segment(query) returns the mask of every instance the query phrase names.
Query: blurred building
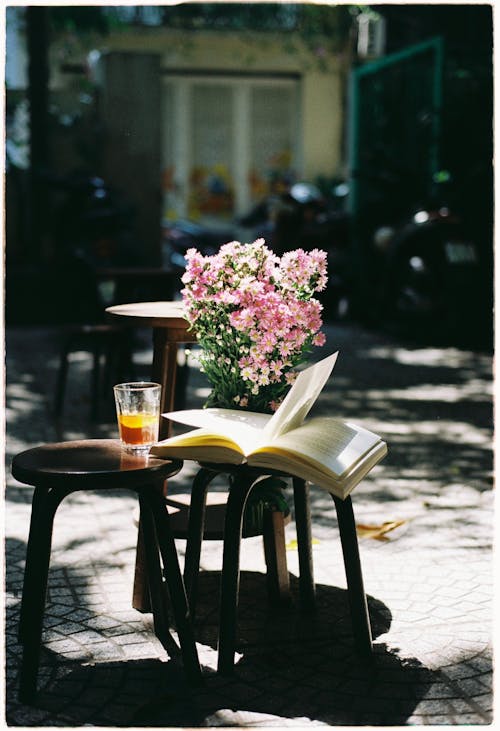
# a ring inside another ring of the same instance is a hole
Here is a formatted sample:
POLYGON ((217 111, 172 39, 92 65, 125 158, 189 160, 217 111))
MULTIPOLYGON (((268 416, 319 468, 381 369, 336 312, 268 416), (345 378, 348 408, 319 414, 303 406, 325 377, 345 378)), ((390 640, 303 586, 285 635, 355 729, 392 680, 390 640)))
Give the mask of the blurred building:
POLYGON ((65 183, 56 192, 47 180, 71 176, 76 172, 101 177, 129 203, 133 214, 126 258, 122 250, 118 259, 159 266, 162 222, 188 217, 208 224, 234 220, 267 194, 285 192, 294 181, 321 182, 323 190, 332 190, 334 181, 347 180, 350 237, 346 256, 348 276, 360 295, 361 309, 373 312, 372 292, 379 287, 388 264, 374 248, 374 227, 397 224, 420 206, 450 204, 465 223, 467 234, 477 247, 481 264, 481 289, 491 293, 493 196, 492 7, 487 4, 422 4, 338 5, 315 3, 184 3, 177 5, 127 6, 15 6, 7 8, 6 61, 7 162, 7 262, 51 260, 58 255, 53 236, 65 183), (450 180, 452 185, 438 185, 440 200, 436 199, 436 181, 450 180))
MULTIPOLYGON (((58 138, 51 140, 51 161, 54 168, 70 165, 71 152, 66 147, 82 132, 81 115, 89 116, 90 93, 95 97, 98 123, 91 158, 85 153, 85 163, 93 162, 102 174, 125 185, 141 207, 149 197, 161 195, 161 216, 229 217, 246 212, 251 204, 268 192, 285 189, 293 181, 343 173, 344 153, 345 82, 351 60, 351 17, 345 7, 323 7, 328 17, 324 28, 301 31, 300 6, 287 5, 280 15, 271 7, 259 25, 254 16, 238 23, 229 13, 226 24, 212 16, 169 15, 169 8, 141 7, 108 8, 106 33, 99 33, 97 11, 81 8, 69 25, 67 8, 50 8, 51 22, 49 64, 50 111, 58 138), (89 13, 94 13, 94 28, 88 28, 89 13)), ((8 95, 15 97, 27 80, 22 66, 26 55, 23 8, 10 8, 8 18, 7 79, 8 95)), ((240 14, 247 10, 240 4, 240 14)))

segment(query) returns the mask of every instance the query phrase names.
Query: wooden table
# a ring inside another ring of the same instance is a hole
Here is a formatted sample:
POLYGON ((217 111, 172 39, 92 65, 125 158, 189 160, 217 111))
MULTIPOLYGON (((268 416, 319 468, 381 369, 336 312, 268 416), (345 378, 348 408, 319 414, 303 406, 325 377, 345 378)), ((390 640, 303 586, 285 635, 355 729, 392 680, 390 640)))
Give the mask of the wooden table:
MULTIPOLYGON (((188 332, 189 322, 184 318, 182 302, 174 301, 159 301, 117 305, 105 309, 108 314, 115 317, 128 318, 130 324, 153 327, 153 361, 151 375, 152 381, 162 384, 161 413, 173 410, 174 404, 178 344, 196 342, 195 334, 188 332)), ((277 588, 276 592, 281 600, 287 600, 289 595, 289 582, 286 564, 285 536, 284 531, 285 519, 283 513, 274 513, 266 543, 266 561, 270 570, 270 581, 276 584, 277 588)), ((132 606, 140 611, 150 611, 149 607, 141 525, 139 520, 139 530, 132 606)), ((183 496, 175 495, 176 502, 168 508, 180 514, 173 518, 176 535, 187 535, 187 522, 190 496, 183 501, 183 496)), ((163 419, 160 428, 160 439, 167 438, 171 431, 171 421, 163 419)), ((224 538, 224 515, 219 513, 218 527, 212 530, 215 537, 224 538)), ((212 504, 207 507, 217 507, 212 504)))
MULTIPOLYGON (((173 410, 174 406, 178 344, 196 342, 196 336, 188 331, 189 324, 183 315, 183 303, 176 301, 157 301, 122 304, 106 308, 106 312, 111 316, 118 318, 126 318, 130 324, 143 327, 153 327, 153 360, 151 374, 152 381, 162 385, 161 394, 160 413, 173 410)), ((145 566, 142 528, 139 523, 139 530, 132 606, 141 611, 149 611, 149 603, 147 595, 147 577, 145 573, 145 566)), ((170 437, 171 421, 163 418, 160 423, 159 439, 170 437)))
MULTIPOLYGON (((156 301, 125 304, 108 307, 105 312, 114 317, 127 318, 130 323, 140 326, 153 327, 153 359, 151 375, 151 380, 162 385, 162 392, 160 408, 161 413, 172 411, 174 407, 177 358, 178 347, 180 343, 196 343, 196 336, 188 330, 189 324, 183 315, 183 307, 181 302, 175 301, 156 301)), ((171 422, 164 418, 160 425, 160 439, 168 438, 171 431, 171 422)))

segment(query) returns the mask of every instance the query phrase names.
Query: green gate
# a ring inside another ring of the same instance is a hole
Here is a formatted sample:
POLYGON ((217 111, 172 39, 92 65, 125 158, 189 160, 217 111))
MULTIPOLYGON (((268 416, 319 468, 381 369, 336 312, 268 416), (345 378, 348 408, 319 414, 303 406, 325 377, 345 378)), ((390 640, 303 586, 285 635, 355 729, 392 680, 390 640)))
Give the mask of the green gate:
POLYGON ((443 42, 441 38, 434 38, 355 69, 351 74, 349 129, 349 159, 351 168, 349 207, 353 223, 352 265, 354 282, 358 284, 360 299, 364 299, 377 272, 370 240, 370 234, 374 226, 396 221, 400 215, 406 215, 417 202, 426 200, 432 191, 434 177, 440 167, 440 148, 443 72, 443 42))
POLYGON ((366 212, 375 194, 384 187, 380 174, 406 177, 408 196, 418 193, 425 196, 434 174, 439 170, 439 145, 442 98, 443 54, 442 38, 435 38, 354 70, 351 77, 350 144, 349 154, 352 178, 350 201, 351 213, 355 216, 366 212))

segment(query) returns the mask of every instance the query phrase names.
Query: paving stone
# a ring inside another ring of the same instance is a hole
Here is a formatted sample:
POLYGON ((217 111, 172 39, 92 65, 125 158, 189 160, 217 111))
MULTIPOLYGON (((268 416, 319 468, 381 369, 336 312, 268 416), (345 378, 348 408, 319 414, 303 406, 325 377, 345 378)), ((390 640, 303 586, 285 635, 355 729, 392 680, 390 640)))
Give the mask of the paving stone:
MULTIPOLYGON (((329 495, 312 487, 313 534, 320 542, 313 548, 319 610, 309 617, 301 615, 297 601, 298 551, 287 551, 295 603, 287 612, 269 612, 266 601, 262 544, 260 538, 243 541, 237 676, 230 679, 215 675, 221 541, 204 542, 202 558, 204 577, 214 579, 200 595, 196 631, 201 660, 206 666, 206 688, 187 689, 181 666, 171 661, 153 635, 151 614, 140 615, 130 607, 135 555, 134 498, 124 490, 114 496, 76 494, 64 502, 56 520, 45 625, 43 649, 38 706, 29 708, 16 702, 16 679, 20 658, 17 630, 32 489, 18 485, 6 471, 6 598, 7 716, 11 726, 141 726, 141 719, 161 727, 233 723, 258 727, 379 725, 383 726, 485 724, 491 721, 492 542, 491 461, 488 443, 492 417, 487 395, 491 382, 491 358, 484 354, 437 348, 407 348, 386 338, 349 326, 328 328, 329 343, 342 351, 347 363, 324 394, 323 407, 343 414, 387 435, 391 450, 386 460, 356 492, 353 500, 358 523, 412 518, 406 528, 385 542, 361 539, 360 552, 376 637, 374 670, 357 660, 353 650, 344 569, 335 515, 329 495), (409 378, 414 389, 434 379, 434 386, 453 384, 459 397, 456 403, 439 403, 441 424, 428 438, 415 428, 420 423, 439 426, 426 401, 411 402, 411 408, 390 394, 407 388, 409 378), (462 434, 459 455, 453 441, 445 439, 446 423, 459 425, 462 434), (482 400, 470 398, 470 373, 481 386, 482 400), (432 501, 447 499, 446 506, 437 507, 432 501), (440 366, 428 366, 429 359, 437 359, 440 366)), ((55 332, 37 331, 8 333, 6 462, 19 450, 59 437, 47 414, 57 355, 55 332)), ((115 435, 115 423, 93 425, 81 418, 89 382, 73 378, 63 429, 66 438, 115 435)), ((186 492, 195 470, 188 464, 179 477, 171 481, 173 491, 186 492)), ((194 368, 187 398, 198 406, 200 375, 194 368)), ((145 331, 141 354, 146 364, 151 358, 150 333, 145 331)), ((90 360, 82 351, 78 361, 88 375, 90 360)), ((287 529, 287 542, 295 538, 293 522, 287 529)), ((177 541, 182 563, 186 541, 177 541)))
POLYGON ((450 696, 449 698, 443 699, 437 699, 435 700, 426 698, 417 704, 417 708, 419 713, 423 715, 433 715, 446 714, 449 708, 449 703, 454 704, 456 696, 450 696))
POLYGON ((475 678, 468 678, 466 679, 460 679, 456 681, 457 688, 465 695, 468 697, 474 697, 478 695, 484 694, 485 687, 484 683, 479 680, 475 678))

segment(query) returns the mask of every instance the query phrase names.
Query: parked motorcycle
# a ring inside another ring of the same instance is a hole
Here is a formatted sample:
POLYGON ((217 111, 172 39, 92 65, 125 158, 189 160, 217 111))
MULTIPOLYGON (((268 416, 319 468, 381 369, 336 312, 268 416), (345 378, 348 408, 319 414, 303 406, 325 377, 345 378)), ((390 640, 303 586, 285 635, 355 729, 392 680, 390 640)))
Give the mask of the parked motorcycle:
POLYGON ((325 318, 330 319, 344 318, 348 315, 350 303, 350 254, 349 250, 351 238, 350 229, 350 218, 345 207, 345 196, 348 188, 342 183, 326 185, 324 190, 317 185, 305 182, 300 182, 292 185, 288 191, 280 195, 269 196, 258 203, 244 216, 239 219, 240 224, 250 229, 252 238, 263 237, 277 255, 298 248, 309 250, 316 248, 326 251, 328 256, 328 283, 327 290, 321 294, 325 318))
POLYGON ((162 233, 162 251, 163 267, 172 270, 182 277, 186 264, 185 253, 191 248, 195 248, 205 256, 210 256, 217 252, 221 245, 236 239, 238 235, 234 227, 219 227, 215 228, 185 219, 180 219, 164 223, 162 233))
POLYGON ((190 248, 195 248, 205 255, 213 255, 222 244, 235 239, 251 241, 263 237, 268 245, 277 255, 299 247, 308 250, 318 248, 328 251, 328 289, 322 295, 326 318, 346 317, 349 309, 349 293, 350 285, 348 279, 349 262, 350 222, 344 206, 345 186, 333 187, 330 195, 326 195, 316 186, 309 183, 296 183, 287 192, 263 198, 244 215, 236 219, 232 224, 215 228, 187 220, 178 220, 166 223, 163 230, 163 265, 178 274, 179 282, 185 267, 185 253, 190 248))
POLYGON ((435 196, 428 205, 420 206, 398 221, 376 226, 373 232, 371 245, 375 254, 376 287, 369 314, 386 327, 455 343, 470 342, 484 314, 484 289, 486 285, 478 243, 466 228, 462 216, 448 203, 447 190, 450 176, 441 172, 441 188, 438 177, 435 196))
POLYGON ((447 171, 441 171, 432 182, 433 194, 423 204, 411 206, 410 200, 424 197, 422 193, 428 186, 424 180, 399 171, 380 169, 369 174, 373 198, 361 218, 361 225, 352 218, 347 208, 350 187, 348 182, 340 181, 320 186, 307 183, 294 183, 286 193, 265 197, 230 227, 214 229, 188 221, 179 221, 165 228, 165 263, 179 272, 179 280, 184 270, 186 250, 193 247, 208 255, 215 253, 221 244, 240 237, 242 226, 248 241, 262 236, 277 255, 298 247, 306 249, 321 248, 328 252, 329 285, 322 297, 325 319, 337 320, 350 316, 367 324, 413 335, 457 343, 473 341, 476 334, 488 332, 491 315, 488 304, 488 264, 484 262, 484 252, 471 225, 467 227, 453 196, 453 180, 447 171), (404 187, 404 180, 413 181, 413 188, 404 187), (360 270, 366 272, 360 280, 360 270))

